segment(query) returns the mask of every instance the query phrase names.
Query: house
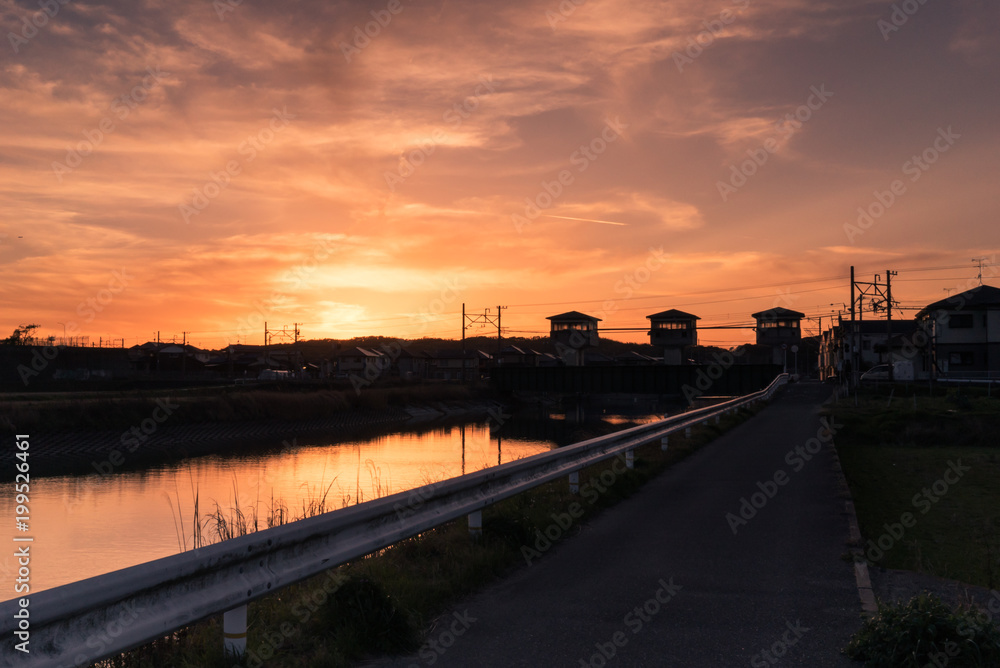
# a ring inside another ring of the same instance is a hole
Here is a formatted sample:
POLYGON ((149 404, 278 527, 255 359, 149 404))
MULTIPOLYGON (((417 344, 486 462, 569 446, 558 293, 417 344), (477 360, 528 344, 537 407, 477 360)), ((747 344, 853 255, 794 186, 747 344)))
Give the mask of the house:
POLYGON ((359 347, 354 347, 338 351, 335 355, 337 366, 336 378, 348 378, 353 375, 362 377, 368 380, 374 380, 387 374, 391 365, 389 358, 381 352, 359 347))
POLYGON ((681 364, 685 358, 684 349, 689 346, 697 345, 697 328, 696 322, 700 317, 675 309, 671 309, 645 317, 650 320, 649 336, 651 345, 663 347, 663 363, 673 365, 681 364))
POLYGON ((598 344, 598 324, 601 319, 575 311, 571 311, 546 318, 550 321, 550 337, 555 343, 557 352, 566 364, 570 366, 581 366, 585 362, 582 352, 588 348, 595 348, 598 344))
POLYGON ((189 344, 183 344, 151 341, 143 344, 131 347, 127 352, 131 367, 136 371, 144 374, 154 372, 196 373, 206 370, 212 362, 213 354, 189 344))
POLYGON ((987 285, 980 285, 969 290, 930 304, 917 313, 916 319, 929 334, 933 351, 935 371, 938 377, 971 379, 1000 378, 1000 288, 987 285))
POLYGON ((403 380, 421 380, 427 378, 431 359, 430 355, 424 352, 418 352, 412 351, 405 347, 401 347, 398 354, 395 358, 393 365, 393 373, 403 380))
POLYGON ((907 360, 913 363, 915 378, 924 380, 930 376, 932 361, 930 340, 917 320, 893 320, 889 326, 886 320, 859 320, 841 322, 824 333, 819 343, 819 370, 821 379, 851 376, 853 365, 857 365, 856 371, 863 372, 879 364, 907 360))
POLYGON ((527 366, 532 367, 537 365, 539 353, 531 349, 527 349, 512 345, 508 345, 501 349, 498 361, 499 365, 504 366, 527 366))
POLYGON ((776 364, 787 365, 790 355, 794 353, 793 346, 797 349, 802 340, 800 322, 806 316, 802 313, 781 307, 776 307, 752 314, 756 321, 756 345, 769 347, 771 351, 771 363, 776 364))
POLYGON ((614 360, 617 365, 624 366, 649 366, 661 362, 661 360, 635 351, 629 351, 629 352, 615 356, 614 360))
POLYGON ((480 350, 440 350, 433 354, 430 361, 430 373, 433 378, 443 380, 457 380, 465 382, 472 382, 487 376, 492 356, 480 350))
POLYGON ((584 366, 614 366, 616 362, 615 358, 607 355, 596 350, 586 350, 582 350, 583 357, 582 361, 584 366))

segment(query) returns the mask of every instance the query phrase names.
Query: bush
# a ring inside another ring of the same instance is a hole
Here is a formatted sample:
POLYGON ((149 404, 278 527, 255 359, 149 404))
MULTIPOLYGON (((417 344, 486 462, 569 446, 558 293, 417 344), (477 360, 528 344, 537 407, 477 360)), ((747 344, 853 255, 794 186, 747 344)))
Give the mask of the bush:
POLYGON ((852 639, 844 651, 852 659, 863 661, 870 668, 922 668, 930 666, 954 668, 963 667, 985 668, 1000 665, 1000 631, 987 616, 971 608, 952 609, 935 596, 923 593, 904 604, 879 604, 879 610, 852 639))

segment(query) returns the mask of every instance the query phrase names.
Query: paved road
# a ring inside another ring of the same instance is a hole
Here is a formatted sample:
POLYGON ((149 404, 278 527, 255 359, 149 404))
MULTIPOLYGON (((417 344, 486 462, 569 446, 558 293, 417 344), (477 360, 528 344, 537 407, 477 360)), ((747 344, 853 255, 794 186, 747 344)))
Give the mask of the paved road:
POLYGON ((808 461, 794 454, 822 428, 817 410, 830 391, 820 384, 805 383, 788 386, 769 407, 649 483, 640 493, 602 514, 534 564, 462 603, 441 618, 428 637, 437 644, 414 655, 370 664, 384 666, 701 666, 857 666, 838 652, 860 625, 860 603, 850 562, 844 560, 849 525, 836 484, 831 451, 825 446, 808 461), (773 494, 747 523, 732 529, 726 513, 740 514, 741 498, 749 499, 778 474, 777 482, 767 488, 773 494))

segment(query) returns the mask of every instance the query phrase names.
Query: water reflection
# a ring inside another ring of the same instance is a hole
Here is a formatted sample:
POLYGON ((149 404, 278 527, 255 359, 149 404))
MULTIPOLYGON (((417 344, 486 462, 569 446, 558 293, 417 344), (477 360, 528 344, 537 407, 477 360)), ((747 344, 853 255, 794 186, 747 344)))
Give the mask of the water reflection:
MULTIPOLYGON (((605 416, 609 420, 579 422, 541 412, 515 418, 415 429, 333 444, 329 438, 270 444, 247 453, 199 457, 157 467, 105 476, 97 474, 32 479, 33 592, 169 555, 192 548, 199 519, 207 542, 214 542, 213 523, 205 519, 216 511, 233 520, 235 508, 248 525, 263 529, 276 514, 296 519, 317 503, 330 510, 540 453, 618 427, 623 423, 645 421, 656 416, 635 417, 605 416)), ((13 516, 13 499, 7 494, 0 501, 0 512, 13 516)), ((11 566, 0 559, 0 571, 11 566)))

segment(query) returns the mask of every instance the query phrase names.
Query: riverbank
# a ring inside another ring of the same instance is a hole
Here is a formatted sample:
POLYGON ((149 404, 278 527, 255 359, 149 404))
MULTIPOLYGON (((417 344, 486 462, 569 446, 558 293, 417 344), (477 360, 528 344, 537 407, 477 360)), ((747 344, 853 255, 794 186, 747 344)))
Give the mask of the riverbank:
MULTIPOLYGON (((32 473, 37 476, 96 473, 105 475, 200 455, 242 452, 294 445, 299 438, 346 440, 382 434, 385 430, 435 425, 486 417, 493 405, 486 390, 452 385, 371 388, 362 392, 321 390, 312 392, 229 388, 211 393, 202 389, 183 396, 156 393, 124 396, 56 396, 0 401, 0 424, 12 433, 32 434, 32 473)), ((13 451, 0 449, 0 480, 13 476, 13 451)))
POLYGON ((268 386, 226 386, 120 392, 95 392, 0 395, 0 429, 33 434, 70 431, 129 429, 151 419, 161 424, 200 424, 271 420, 300 421, 326 418, 341 412, 368 411, 430 405, 441 402, 484 401, 494 396, 488 387, 440 383, 387 385, 360 389, 273 384, 268 386))

